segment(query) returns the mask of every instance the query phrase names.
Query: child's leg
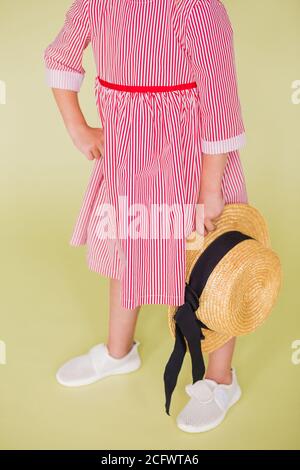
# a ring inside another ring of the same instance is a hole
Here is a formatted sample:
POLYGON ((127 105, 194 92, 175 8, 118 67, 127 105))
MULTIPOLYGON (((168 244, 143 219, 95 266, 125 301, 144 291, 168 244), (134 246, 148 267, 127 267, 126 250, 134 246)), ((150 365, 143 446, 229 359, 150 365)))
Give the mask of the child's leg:
POLYGON ((231 371, 231 362, 235 345, 235 337, 220 348, 209 355, 209 361, 205 379, 209 379, 215 382, 209 382, 209 380, 195 382, 193 385, 189 385, 186 391, 191 398, 177 418, 177 424, 180 429, 187 432, 204 432, 214 428, 220 424, 226 416, 227 412, 240 398, 241 392, 234 369, 231 371), (202 397, 204 392, 204 398, 202 401, 202 397))
POLYGON ((136 324, 140 307, 131 310, 123 308, 120 303, 120 298, 121 282, 118 280, 110 279, 110 306, 109 329, 109 335, 107 347, 110 355, 116 358, 120 358, 126 355, 131 349, 133 344, 136 324))
POLYGON ((66 362, 58 371, 56 375, 57 381, 64 386, 72 387, 76 387, 93 383, 103 378, 111 375, 128 373, 138 369, 141 365, 141 361, 138 352, 138 343, 133 347, 134 334, 139 308, 131 310, 127 310, 121 307, 120 302, 120 281, 114 280, 110 280, 110 306, 109 335, 108 344, 99 344, 90 349, 87 353, 76 357, 66 362))
POLYGON ((213 352, 209 354, 209 358, 207 370, 205 378, 213 380, 220 384, 225 384, 230 385, 232 381, 231 364, 232 359, 234 351, 235 343, 236 338, 233 338, 220 348, 213 352))

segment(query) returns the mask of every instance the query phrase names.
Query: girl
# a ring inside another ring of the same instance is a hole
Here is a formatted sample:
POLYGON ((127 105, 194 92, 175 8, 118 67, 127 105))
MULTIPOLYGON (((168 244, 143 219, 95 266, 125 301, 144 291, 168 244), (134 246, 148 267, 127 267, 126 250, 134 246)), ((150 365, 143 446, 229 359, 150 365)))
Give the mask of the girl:
MULTIPOLYGON (((232 28, 223 4, 217 0, 75 0, 67 13, 64 26, 45 52, 48 85, 53 89, 53 93, 67 129, 76 147, 90 160, 95 160, 92 173, 70 243, 74 246, 86 244, 89 268, 110 278, 110 323, 107 343, 94 346, 89 352, 66 363, 57 373, 57 381, 66 386, 78 386, 94 382, 106 376, 136 370, 141 364, 134 335, 139 309, 144 304, 182 305, 184 301, 185 277, 185 239, 196 228, 200 230, 196 208, 198 203, 204 206, 204 232, 214 230, 214 219, 220 215, 226 203, 247 202, 245 183, 238 150, 245 144, 245 135, 237 89, 232 28), (93 49, 97 72, 94 93, 103 128, 91 128, 87 123, 79 106, 78 95, 85 73, 82 65, 83 52, 90 42, 93 49)), ((212 386, 227 385, 228 393, 238 386, 230 365, 235 344, 234 339, 210 356, 205 380, 212 386)), ((201 429, 201 414, 197 429, 201 429)), ((181 412, 180 421, 186 419, 181 412)), ((208 419, 204 410, 203 419, 208 419)))

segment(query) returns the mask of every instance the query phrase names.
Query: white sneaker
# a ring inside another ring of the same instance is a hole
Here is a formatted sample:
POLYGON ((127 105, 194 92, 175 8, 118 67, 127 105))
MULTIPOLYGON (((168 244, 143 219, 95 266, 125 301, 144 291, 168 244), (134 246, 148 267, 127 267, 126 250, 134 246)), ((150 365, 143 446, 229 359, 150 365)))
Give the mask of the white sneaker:
POLYGON ((177 424, 180 429, 186 432, 193 433, 198 433, 210 430, 218 426, 224 419, 229 408, 237 402, 241 396, 241 390, 238 384, 235 370, 232 370, 232 384, 228 385, 217 384, 215 381, 207 379, 201 380, 193 384, 186 386, 186 392, 191 398, 188 403, 177 418, 177 424))
POLYGON ((57 381, 62 385, 69 387, 76 387, 91 384, 110 375, 125 374, 137 370, 141 364, 141 360, 137 350, 140 343, 136 341, 127 355, 120 359, 114 358, 110 355, 105 344, 100 344, 93 347, 87 354, 76 357, 65 363, 58 371, 56 375, 57 381))

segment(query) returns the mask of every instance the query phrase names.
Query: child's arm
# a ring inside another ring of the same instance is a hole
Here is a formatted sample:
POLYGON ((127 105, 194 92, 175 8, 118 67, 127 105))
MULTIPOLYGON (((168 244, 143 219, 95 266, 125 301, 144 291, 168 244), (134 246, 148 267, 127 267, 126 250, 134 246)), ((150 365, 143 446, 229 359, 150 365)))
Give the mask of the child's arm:
POLYGON ((199 0, 191 4, 182 0, 174 10, 174 25, 178 38, 188 55, 192 71, 196 79, 200 94, 201 130, 202 163, 203 163, 199 201, 204 203, 205 228, 209 231, 213 229, 213 219, 220 215, 224 206, 221 188, 222 178, 227 159, 230 152, 239 150, 245 143, 245 133, 238 93, 233 40, 233 31, 225 8, 220 0, 199 0))
POLYGON ((78 95, 84 78, 85 71, 82 65, 83 54, 91 39, 89 9, 89 0, 74 0, 66 15, 64 25, 52 43, 46 49, 44 53, 44 58, 46 69, 47 82, 48 86, 52 88, 57 104, 62 116, 67 129, 74 143, 80 151, 84 153, 88 159, 99 158, 103 150, 103 131, 100 129, 95 129, 88 126, 81 110, 78 99, 78 95))
MULTIPOLYGON (((228 156, 228 154, 220 154, 216 155, 206 154, 202 154, 202 165, 201 182, 198 203, 204 205, 204 220, 197 221, 202 225, 204 224, 204 235, 208 231, 214 231, 214 220, 222 213, 224 206, 224 201, 221 189, 222 179, 228 156)), ((201 233, 203 232, 203 226, 196 229, 201 233)))
POLYGON ((66 127, 72 139, 75 146, 90 160, 100 158, 104 153, 104 141, 103 130, 99 128, 93 128, 88 125, 81 110, 78 98, 78 93, 74 91, 53 88, 53 93, 66 127))

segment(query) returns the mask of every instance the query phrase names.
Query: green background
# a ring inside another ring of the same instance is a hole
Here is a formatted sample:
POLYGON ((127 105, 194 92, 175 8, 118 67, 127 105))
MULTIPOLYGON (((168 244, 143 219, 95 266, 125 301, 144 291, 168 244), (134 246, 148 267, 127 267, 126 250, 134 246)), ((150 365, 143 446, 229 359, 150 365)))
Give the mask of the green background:
MULTIPOLYGON (((188 399, 183 386, 190 382, 190 367, 187 357, 173 402, 172 417, 165 416, 162 375, 173 341, 168 331, 165 306, 147 306, 142 309, 137 331, 143 363, 142 369, 128 376, 112 377, 85 388, 68 390, 55 382, 55 371, 66 359, 84 352, 92 345, 105 340, 107 328, 108 297, 107 280, 86 269, 85 248, 70 248, 69 241, 92 166, 73 146, 64 128, 44 79, 43 51, 61 27, 70 0, 0 0, 0 77, 7 85, 7 104, 0 105, 1 201, 1 302, 0 339, 7 344, 7 365, 0 365, 0 412, 1 418, 0 447, 10 449, 80 449, 288 449, 300 447, 300 366, 292 363, 292 342, 300 337, 299 272, 299 239, 300 105, 292 104, 292 82, 300 78, 300 0, 225 0, 234 29, 240 94, 248 142, 241 154, 247 179, 250 203, 260 209, 268 221, 273 247, 281 257, 284 273, 284 282, 280 298, 269 321, 256 334, 239 339, 234 362, 243 391, 242 401, 230 411, 223 425, 207 434, 186 435, 176 427, 175 418, 188 399)), ((99 125, 93 95, 94 67, 90 48, 84 62, 87 74, 81 95, 82 105, 91 126, 99 125)))

